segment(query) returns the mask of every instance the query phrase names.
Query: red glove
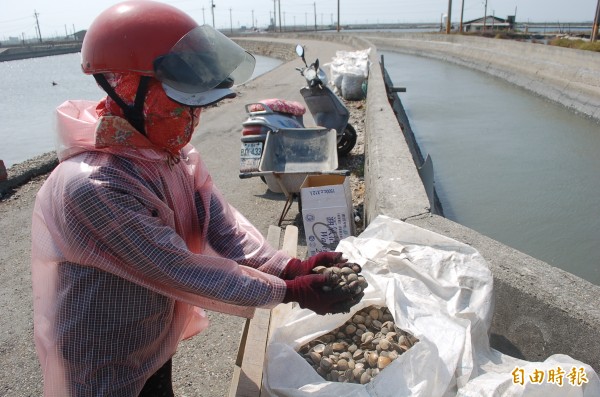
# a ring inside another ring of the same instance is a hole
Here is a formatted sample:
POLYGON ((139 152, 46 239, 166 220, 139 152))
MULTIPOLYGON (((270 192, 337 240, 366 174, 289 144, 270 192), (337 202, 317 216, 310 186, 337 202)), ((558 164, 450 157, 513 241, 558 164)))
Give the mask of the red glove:
POLYGON ((342 265, 347 262, 347 259, 342 258, 342 252, 321 252, 315 255, 314 255, 303 261, 295 258, 291 259, 286 266, 283 271, 281 278, 285 280, 291 280, 297 277, 313 274, 312 273, 313 268, 320 266, 330 267, 338 265, 342 265))
POLYGON ((310 274, 312 275, 300 276, 292 280, 285 280, 287 288, 283 303, 297 302, 301 308, 309 309, 320 315, 331 313, 346 313, 350 311, 350 308, 360 301, 365 294, 354 295, 340 288, 325 292, 323 286, 331 285, 327 276, 320 274, 310 274))

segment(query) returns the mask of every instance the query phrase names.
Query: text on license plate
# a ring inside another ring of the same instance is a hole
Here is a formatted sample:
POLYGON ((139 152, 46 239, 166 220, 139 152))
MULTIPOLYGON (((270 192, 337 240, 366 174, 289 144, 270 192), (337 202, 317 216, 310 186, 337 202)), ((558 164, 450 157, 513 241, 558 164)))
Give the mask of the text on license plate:
POLYGON ((251 172, 258 171, 259 166, 262 153, 263 142, 243 142, 241 146, 240 163, 240 172, 251 172))
POLYGON ((243 142, 241 148, 241 152, 240 156, 242 159, 246 158, 250 158, 252 159, 261 157, 262 151, 263 142, 243 142))

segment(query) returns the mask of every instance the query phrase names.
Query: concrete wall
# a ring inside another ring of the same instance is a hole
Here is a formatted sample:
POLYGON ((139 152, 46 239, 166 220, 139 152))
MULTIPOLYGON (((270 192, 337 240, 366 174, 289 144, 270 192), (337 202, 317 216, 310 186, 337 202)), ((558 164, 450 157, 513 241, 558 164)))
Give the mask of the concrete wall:
MULTIPOLYGON (((476 248, 488 262, 494 275, 495 308, 491 334, 491 345, 504 353, 531 361, 541 361, 553 354, 563 353, 587 363, 600 373, 600 287, 531 257, 445 218, 431 214, 427 195, 419 177, 409 147, 413 142, 407 142, 389 102, 376 48, 429 55, 478 69, 506 79, 592 117, 599 118, 600 92, 600 80, 598 72, 600 55, 533 44, 467 37, 435 35, 405 35, 401 37, 334 34, 315 35, 281 35, 287 39, 293 37, 340 41, 359 49, 372 48, 371 57, 372 65, 369 78, 366 123, 365 205, 367 222, 380 214, 387 215, 455 239, 476 248)), ((258 42, 252 50, 259 54, 264 43, 258 42)), ((246 46, 251 39, 245 39, 242 44, 246 46)), ((274 40, 268 44, 273 52, 274 40)), ((284 51, 290 51, 289 44, 281 44, 287 47, 284 51)))
POLYGON ((20 47, 10 47, 2 48, 0 52, 0 62, 40 57, 57 55, 80 52, 81 50, 81 43, 75 44, 51 45, 20 47))

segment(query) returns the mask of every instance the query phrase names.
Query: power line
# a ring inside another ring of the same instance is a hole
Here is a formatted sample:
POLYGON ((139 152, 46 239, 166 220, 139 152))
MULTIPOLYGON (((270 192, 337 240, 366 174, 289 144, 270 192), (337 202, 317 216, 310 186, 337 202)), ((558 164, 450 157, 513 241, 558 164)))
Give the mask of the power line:
POLYGON ((0 21, 0 23, 7 23, 14 22, 22 20, 28 19, 31 17, 29 16, 25 17, 22 17, 10 20, 8 20, 0 21))

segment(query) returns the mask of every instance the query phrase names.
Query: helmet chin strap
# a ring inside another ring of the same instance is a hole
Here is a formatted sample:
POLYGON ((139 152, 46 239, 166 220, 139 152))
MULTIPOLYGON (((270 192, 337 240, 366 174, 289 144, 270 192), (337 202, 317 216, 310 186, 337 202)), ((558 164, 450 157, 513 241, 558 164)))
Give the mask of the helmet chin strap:
POLYGON ((137 130, 145 136, 145 132, 143 111, 144 101, 148 88, 149 76, 141 76, 133 105, 129 105, 122 100, 116 93, 113 87, 109 83, 104 74, 93 74, 96 81, 108 95, 123 111, 125 119, 137 130))

